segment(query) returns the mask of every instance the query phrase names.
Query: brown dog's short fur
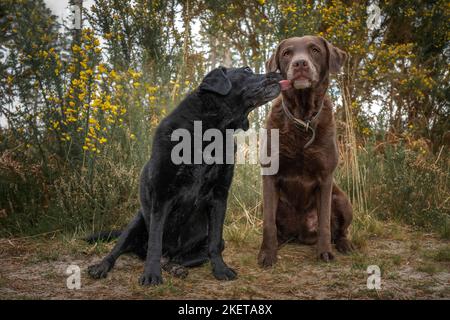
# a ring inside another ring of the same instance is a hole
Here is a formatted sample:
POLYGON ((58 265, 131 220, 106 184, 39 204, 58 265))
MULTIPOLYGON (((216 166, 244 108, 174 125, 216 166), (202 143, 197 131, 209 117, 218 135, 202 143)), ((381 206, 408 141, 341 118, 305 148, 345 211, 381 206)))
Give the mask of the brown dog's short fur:
MULTIPOLYGON (((331 244, 335 243, 337 250, 346 254, 354 248, 347 238, 348 228, 352 220, 352 207, 345 193, 333 183, 333 173, 338 163, 338 152, 336 142, 336 130, 331 101, 326 94, 329 83, 329 74, 338 72, 346 58, 346 53, 332 45, 322 37, 306 36, 287 39, 281 42, 273 56, 266 63, 267 71, 280 71, 284 79, 292 80, 294 87, 284 91, 274 102, 267 124, 267 129, 279 129, 279 169, 277 174, 263 176, 263 200, 264 219, 263 240, 258 259, 260 265, 266 267, 276 263, 278 246, 286 241, 295 241, 306 244, 317 244, 319 258, 325 261, 333 260, 331 244), (311 137, 311 132, 298 128, 286 115, 282 107, 282 100, 295 117, 306 121, 314 118, 323 102, 323 106, 318 116, 311 124, 315 128, 316 136, 310 147, 303 148, 311 137)), ((268 137, 268 150, 270 145, 270 137, 268 137)))

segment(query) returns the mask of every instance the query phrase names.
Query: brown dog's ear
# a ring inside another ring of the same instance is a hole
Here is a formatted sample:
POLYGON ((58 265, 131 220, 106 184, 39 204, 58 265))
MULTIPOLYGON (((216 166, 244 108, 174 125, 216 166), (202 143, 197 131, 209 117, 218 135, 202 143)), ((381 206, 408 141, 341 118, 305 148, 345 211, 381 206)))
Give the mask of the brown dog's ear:
POLYGON ((279 62, 279 53, 281 46, 284 41, 284 40, 280 42, 275 51, 271 56, 266 62, 265 64, 266 70, 267 73, 272 72, 276 72, 280 69, 279 62))
POLYGON ((266 73, 272 72, 276 72, 279 68, 278 67, 278 60, 276 52, 272 54, 270 58, 266 61, 265 65, 266 69, 266 73))
POLYGON ((348 55, 346 52, 336 47, 327 41, 326 39, 322 38, 326 47, 328 52, 329 72, 332 73, 338 73, 344 64, 347 59, 348 55))

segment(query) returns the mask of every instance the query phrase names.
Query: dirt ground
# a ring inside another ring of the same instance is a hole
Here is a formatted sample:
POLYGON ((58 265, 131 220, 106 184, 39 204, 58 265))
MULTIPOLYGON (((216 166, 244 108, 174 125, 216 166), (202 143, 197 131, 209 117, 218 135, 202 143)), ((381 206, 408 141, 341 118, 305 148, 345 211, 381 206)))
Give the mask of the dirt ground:
POLYGON ((450 299, 450 242, 440 239, 434 235, 416 232, 408 228, 394 224, 384 226, 383 235, 373 236, 365 240, 356 253, 346 256, 336 253, 336 261, 329 264, 316 261, 314 247, 289 244, 279 250, 279 262, 274 268, 266 270, 259 268, 256 261, 261 235, 254 232, 243 237, 228 236, 224 260, 239 273, 238 279, 230 282, 220 282, 214 279, 208 265, 190 270, 187 279, 177 279, 164 272, 164 284, 157 287, 142 287, 138 285, 138 279, 143 269, 143 263, 135 256, 124 256, 120 258, 112 272, 104 280, 91 280, 86 273, 87 266, 98 261, 111 247, 113 243, 89 245, 82 241, 57 234, 26 238, 0 239, 0 299, 450 299), (71 290, 66 287, 66 270, 69 265, 78 265, 81 269, 81 290, 71 290), (367 288, 367 269, 368 265, 378 265, 381 270, 381 290, 371 290, 367 288))

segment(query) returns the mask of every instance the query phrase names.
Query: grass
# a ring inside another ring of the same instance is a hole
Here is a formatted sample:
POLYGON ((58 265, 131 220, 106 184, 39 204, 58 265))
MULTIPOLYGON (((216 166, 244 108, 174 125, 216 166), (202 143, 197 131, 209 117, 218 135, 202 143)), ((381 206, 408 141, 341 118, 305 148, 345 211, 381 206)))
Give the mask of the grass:
POLYGON ((431 275, 436 273, 440 271, 441 270, 436 264, 430 263, 426 263, 417 267, 417 271, 426 273, 431 275))
POLYGON ((450 262, 450 246, 446 246, 437 250, 434 255, 434 260, 440 262, 450 262))
MULTIPOLYGON (((45 184, 43 168, 36 166, 36 173, 31 173, 13 159, 5 157, 0 158, 0 177, 14 174, 4 172, 5 168, 14 167, 16 179, 0 179, 0 191, 6 195, 0 199, 0 237, 10 237, 32 235, 51 232, 86 234, 96 230, 105 230, 123 227, 135 213, 139 206, 138 197, 138 179, 141 168, 147 157, 148 146, 142 153, 140 142, 139 146, 130 144, 125 156, 121 148, 111 145, 106 153, 99 155, 92 170, 66 167, 45 184)), ((335 180, 349 196, 354 208, 354 220, 352 224, 352 239, 359 246, 364 248, 367 237, 382 235, 384 231, 382 221, 405 223, 421 230, 438 232, 444 239, 449 239, 450 194, 448 150, 444 149, 437 155, 421 153, 404 144, 385 145, 381 153, 375 141, 366 141, 364 147, 358 144, 351 148, 341 149, 342 162, 335 174, 335 180)), ((261 230, 262 218, 262 199, 260 169, 258 165, 236 165, 234 180, 229 197, 226 221, 226 232, 237 241, 243 241, 251 229, 261 230)), ((50 169, 46 170, 57 171, 56 167, 50 169)))
POLYGON ((226 245, 224 260, 239 273, 238 279, 230 282, 221 282, 214 279, 209 264, 189 270, 188 278, 181 280, 164 273, 164 285, 157 287, 141 287, 137 281, 143 270, 143 262, 130 254, 120 258, 112 272, 104 280, 91 280, 86 273, 87 266, 101 259, 115 243, 92 245, 64 234, 11 240, 0 239, 0 258, 2 262, 0 269, 0 297, 18 299, 26 298, 41 299, 55 298, 62 299, 208 299, 345 299, 349 298, 362 299, 450 298, 450 292, 444 285, 450 278, 450 273, 445 262, 437 261, 437 257, 448 251, 447 244, 435 236, 391 223, 383 225, 386 231, 383 235, 367 238, 367 250, 360 250, 350 255, 343 255, 336 252, 336 260, 329 264, 318 262, 315 255, 315 247, 290 244, 281 248, 277 265, 270 269, 262 269, 256 264, 261 235, 254 229, 249 231, 248 237, 242 242, 225 234, 226 245), (82 290, 65 289, 65 270, 69 264, 79 265, 82 270, 82 290), (367 265, 379 265, 382 272, 382 289, 377 291, 366 289, 367 265), (401 229, 404 240, 393 240, 390 235, 401 229), (413 241, 422 242, 422 250, 410 249, 413 241), (391 248, 395 243, 395 253, 391 248))

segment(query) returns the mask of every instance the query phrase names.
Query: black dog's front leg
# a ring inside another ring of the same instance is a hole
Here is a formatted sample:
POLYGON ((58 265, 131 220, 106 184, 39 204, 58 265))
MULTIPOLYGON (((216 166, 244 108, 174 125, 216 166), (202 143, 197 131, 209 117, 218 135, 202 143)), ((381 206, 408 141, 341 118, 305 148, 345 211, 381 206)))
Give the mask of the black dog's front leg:
POLYGON ((136 216, 129 224, 126 228, 121 234, 116 244, 112 250, 100 263, 93 265, 89 266, 88 270, 88 274, 93 278, 97 279, 106 277, 108 273, 113 267, 116 261, 120 255, 127 252, 139 250, 144 244, 139 241, 142 235, 146 232, 144 220, 140 211, 136 216))
POLYGON ((167 212, 144 212, 149 218, 149 230, 148 247, 146 259, 144 267, 144 271, 139 281, 140 285, 158 285, 163 283, 161 268, 162 244, 163 233, 165 220, 167 212))
POLYGON ((223 260, 222 253, 224 246, 222 238, 223 232, 223 227, 226 210, 227 196, 222 197, 213 201, 211 210, 209 214, 209 220, 208 245, 209 257, 211 262, 213 274, 217 280, 234 280, 237 276, 237 272, 228 267, 223 260))

